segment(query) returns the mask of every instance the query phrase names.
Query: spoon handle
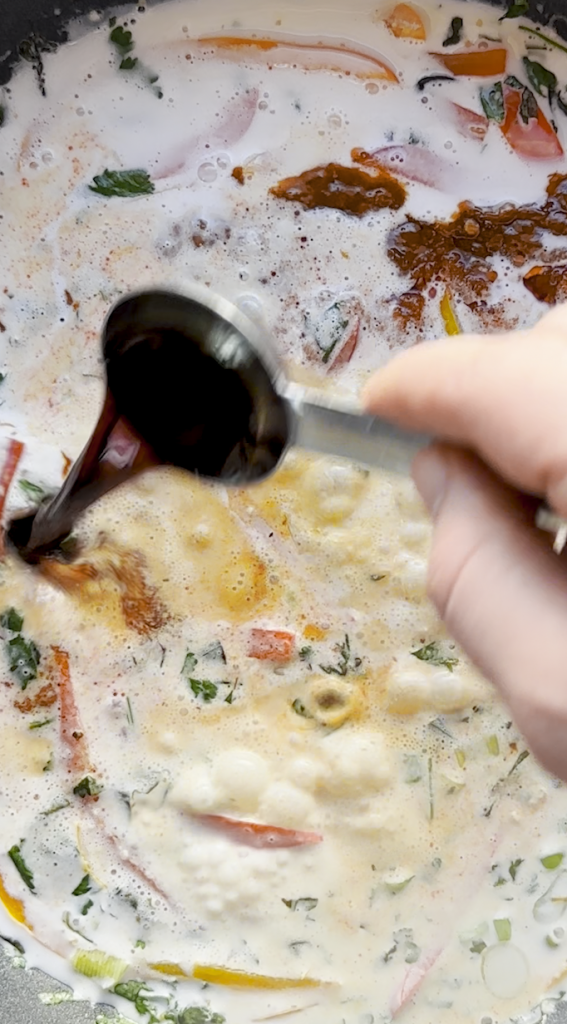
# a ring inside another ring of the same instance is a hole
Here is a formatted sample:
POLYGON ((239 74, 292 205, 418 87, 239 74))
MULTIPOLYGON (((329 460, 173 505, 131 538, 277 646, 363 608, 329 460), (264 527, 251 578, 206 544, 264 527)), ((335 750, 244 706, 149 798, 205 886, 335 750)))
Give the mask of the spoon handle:
POLYGON ((306 388, 290 383, 282 390, 290 408, 292 422, 290 443, 305 449, 346 458, 370 467, 375 467, 403 474, 409 474, 411 463, 417 452, 428 444, 431 438, 426 435, 404 431, 379 418, 364 413, 356 403, 337 400, 316 389, 306 388))

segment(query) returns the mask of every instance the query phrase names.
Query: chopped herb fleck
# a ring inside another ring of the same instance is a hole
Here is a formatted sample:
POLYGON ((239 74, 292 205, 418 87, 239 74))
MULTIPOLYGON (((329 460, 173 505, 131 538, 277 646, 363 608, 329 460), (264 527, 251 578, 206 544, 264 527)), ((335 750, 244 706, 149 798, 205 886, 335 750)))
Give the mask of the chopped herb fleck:
MULTIPOLYGON (((40 812, 42 816, 49 816, 57 812, 70 806, 70 800, 64 800, 64 801, 55 805, 46 811, 40 812)), ((49 770, 46 765, 43 770, 44 771, 49 770)))
POLYGON ((6 109, 4 105, 0 104, 0 127, 2 127, 5 122, 6 118, 6 109))
POLYGON ((309 662, 314 654, 314 648, 308 645, 300 648, 298 655, 300 660, 304 662, 309 662))
POLYGON ((532 34, 543 41, 565 53, 567 53, 567 47, 561 44, 552 38, 545 35, 541 32, 528 26, 520 25, 519 30, 532 34))
POLYGON ((430 663, 436 666, 443 666, 447 668, 452 672, 455 665, 459 664, 459 659, 444 653, 438 641, 434 641, 410 653, 419 660, 430 663))
POLYGON ((456 45, 461 41, 463 25, 463 19, 460 17, 454 17, 451 21, 449 33, 442 43, 443 47, 446 47, 456 45))
POLYGON ((294 712, 300 716, 311 720, 314 716, 310 713, 305 705, 300 698, 296 698, 292 703, 291 706, 294 712))
POLYGON ((100 195, 110 197, 132 197, 150 194, 155 191, 155 187, 147 171, 139 169, 116 171, 107 169, 100 175, 96 175, 93 180, 94 184, 89 185, 90 190, 100 195))
POLYGON ((35 894, 35 886, 33 874, 26 864, 19 845, 15 845, 8 851, 8 855, 16 868, 22 879, 31 892, 35 894))
POLYGON ((44 720, 31 723, 28 728, 31 730, 39 729, 50 724, 55 720, 52 718, 44 720))
POLYGON ((455 738, 447 728, 442 718, 439 716, 428 723, 428 727, 433 730, 436 731, 451 739, 455 738))
POLYGON ((482 107, 485 114, 489 120, 493 120, 500 124, 504 121, 505 112, 504 109, 504 100, 502 82, 497 82, 489 87, 482 87, 480 90, 480 98, 482 107))
POLYGON ((146 945, 145 941, 138 939, 135 943, 135 948, 145 949, 146 945))
POLYGON ((359 668, 361 664, 361 659, 357 657, 352 657, 351 652, 349 635, 345 634, 344 641, 340 644, 336 644, 334 649, 338 652, 338 661, 336 665, 326 665, 320 664, 319 667, 327 674, 334 674, 342 677, 346 676, 349 672, 359 668))
POLYGON ((226 664, 226 655, 223 646, 220 641, 214 641, 204 649, 201 656, 206 659, 220 661, 226 664))
POLYGON ((513 774, 513 773, 527 757, 529 757, 529 750, 524 750, 519 754, 514 763, 510 769, 508 773, 508 777, 513 774))
POLYGON ((282 898, 282 901, 292 912, 301 911, 309 912, 317 907, 319 901, 315 898, 306 898, 291 899, 287 900, 282 898))
POLYGON ((226 1018, 222 1015, 211 1010, 205 1007, 194 1006, 187 1008, 180 1012, 176 1020, 177 1024, 226 1024, 226 1018))
POLYGON ((40 659, 40 651, 34 642, 27 640, 19 633, 5 644, 10 670, 17 678, 23 690, 27 688, 28 683, 37 678, 40 659))
POLYGON ((102 784, 99 784, 92 776, 87 776, 80 781, 73 789, 74 794, 82 798, 99 796, 103 789, 102 784))
POLYGON ((91 884, 90 875, 86 874, 81 880, 80 882, 72 892, 72 896, 78 896, 85 895, 91 891, 91 884))
POLYGON ((83 905, 80 911, 81 915, 85 916, 92 907, 94 905, 92 899, 88 899, 83 905))
POLYGON ((19 487, 28 499, 29 498, 34 504, 40 504, 46 495, 45 489, 39 485, 26 479, 19 479, 19 487))
POLYGON ((472 953, 477 954, 481 954, 486 948, 487 944, 482 940, 473 940, 469 948, 472 953))
POLYGON ((518 869, 523 862, 522 857, 511 862, 509 868, 509 873, 512 880, 515 881, 518 869))
POLYGON ((134 719, 132 707, 131 702, 129 697, 126 698, 127 711, 126 716, 129 724, 133 726, 134 724, 134 719))
POLYGON ((154 1017, 152 1009, 147 1000, 154 998, 151 990, 144 982, 132 981, 120 982, 115 985, 112 991, 123 998, 133 1003, 139 1015, 148 1014, 154 1017))
POLYGON ((10 607, 1 614, 0 619, 0 625, 3 627, 8 629, 13 632, 20 632, 23 627, 24 620, 22 615, 12 607, 10 607))
POLYGON ((131 31, 125 29, 121 26, 116 26, 110 33, 109 38, 110 42, 115 46, 120 56, 124 56, 130 53, 134 48, 133 36, 131 31))
POLYGON ((197 666, 198 660, 196 656, 193 652, 187 651, 183 664, 182 669, 182 674, 189 676, 193 669, 197 666))

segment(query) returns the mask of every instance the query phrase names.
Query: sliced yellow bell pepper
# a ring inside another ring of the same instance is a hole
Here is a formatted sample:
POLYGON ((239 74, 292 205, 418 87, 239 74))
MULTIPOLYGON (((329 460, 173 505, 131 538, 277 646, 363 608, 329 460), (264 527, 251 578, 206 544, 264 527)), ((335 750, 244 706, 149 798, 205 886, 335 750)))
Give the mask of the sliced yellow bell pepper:
POLYGON ((456 335, 462 333, 460 325, 452 306, 450 292, 446 290, 440 302, 440 310, 447 335, 456 335))
POLYGON ((157 963, 152 963, 148 964, 149 968, 154 971, 171 977, 190 978, 190 975, 185 972, 180 966, 174 963, 159 962, 157 963))
POLYGON ((319 987, 322 983, 320 981, 306 977, 298 979, 282 978, 247 973, 242 971, 235 971, 220 967, 196 964, 193 969, 192 974, 194 979, 214 984, 236 987, 266 989, 286 989, 319 987))
POLYGON ((5 887, 2 877, 0 875, 0 901, 8 913, 15 921, 33 931, 25 916, 24 905, 19 899, 11 896, 5 887))

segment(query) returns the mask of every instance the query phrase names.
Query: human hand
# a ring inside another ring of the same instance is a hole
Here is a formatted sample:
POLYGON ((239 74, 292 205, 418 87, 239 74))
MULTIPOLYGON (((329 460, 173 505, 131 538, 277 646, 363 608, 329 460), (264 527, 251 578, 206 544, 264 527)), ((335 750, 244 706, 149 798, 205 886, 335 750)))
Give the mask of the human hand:
POLYGON ((401 354, 371 378, 362 397, 367 410, 413 430, 428 432, 443 440, 418 455, 413 466, 414 480, 433 518, 434 530, 427 590, 451 632, 488 679, 497 684, 535 755, 547 769, 567 781, 567 558, 553 554, 550 538, 534 526, 535 500, 526 496, 544 497, 556 513, 567 518, 567 304, 547 313, 533 329, 495 336, 471 336, 421 345, 401 354))

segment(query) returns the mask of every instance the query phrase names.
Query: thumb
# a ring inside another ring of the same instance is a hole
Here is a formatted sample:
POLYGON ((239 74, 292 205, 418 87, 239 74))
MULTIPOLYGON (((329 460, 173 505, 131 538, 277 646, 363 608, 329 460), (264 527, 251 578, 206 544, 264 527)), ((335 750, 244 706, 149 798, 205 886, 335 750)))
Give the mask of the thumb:
POLYGON ((509 704, 517 724, 544 766, 567 779, 567 571, 533 524, 534 504, 507 486, 473 455, 446 445, 436 445, 419 454, 414 464, 414 476, 417 486, 435 521, 428 584, 429 593, 450 631, 489 680, 495 683, 509 704))

